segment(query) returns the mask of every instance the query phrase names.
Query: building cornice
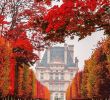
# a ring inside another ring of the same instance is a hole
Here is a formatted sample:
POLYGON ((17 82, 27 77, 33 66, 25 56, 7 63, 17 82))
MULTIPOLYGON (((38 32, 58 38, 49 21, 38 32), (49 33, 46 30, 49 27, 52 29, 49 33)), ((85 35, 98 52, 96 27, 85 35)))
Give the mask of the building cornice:
POLYGON ((56 90, 50 90, 50 92, 55 92, 66 93, 66 91, 58 90, 54 91, 56 90))
POLYGON ((58 81, 54 80, 40 80, 43 84, 44 82, 55 83, 64 83, 68 82, 66 83, 71 82, 71 80, 67 81, 69 80, 62 80, 58 81))

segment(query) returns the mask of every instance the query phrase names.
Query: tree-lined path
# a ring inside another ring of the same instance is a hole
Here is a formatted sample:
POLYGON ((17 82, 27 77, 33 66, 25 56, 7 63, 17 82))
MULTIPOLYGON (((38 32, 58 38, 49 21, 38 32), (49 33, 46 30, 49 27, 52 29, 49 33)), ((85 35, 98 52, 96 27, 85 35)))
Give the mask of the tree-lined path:
POLYGON ((63 43, 66 37, 70 36, 72 40, 74 36, 78 36, 79 40, 84 38, 96 31, 104 30, 104 34, 106 35, 106 39, 99 43, 97 48, 93 53, 89 60, 85 61, 84 71, 77 74, 73 81, 72 85, 70 88, 70 95, 68 94, 70 98, 66 100, 71 100, 78 95, 79 96, 83 94, 83 96, 88 98, 95 99, 108 99, 110 92, 109 84, 110 86, 110 56, 109 58, 110 52, 110 0, 63 0, 63 4, 59 7, 57 6, 51 7, 49 10, 45 7, 51 5, 51 0, 1 0, 0 3, 0 96, 3 100, 7 100, 11 98, 29 99, 38 99, 49 100, 49 96, 50 94, 48 89, 39 83, 35 77, 34 73, 29 67, 33 66, 33 64, 40 58, 33 52, 36 50, 40 50, 54 43, 58 42, 63 43), (76 82, 79 83, 80 84, 76 84, 76 82), (82 79, 81 81, 81 77, 83 77, 82 79), (82 92, 79 91, 82 90, 82 92), (72 90, 71 89, 72 86, 72 90))

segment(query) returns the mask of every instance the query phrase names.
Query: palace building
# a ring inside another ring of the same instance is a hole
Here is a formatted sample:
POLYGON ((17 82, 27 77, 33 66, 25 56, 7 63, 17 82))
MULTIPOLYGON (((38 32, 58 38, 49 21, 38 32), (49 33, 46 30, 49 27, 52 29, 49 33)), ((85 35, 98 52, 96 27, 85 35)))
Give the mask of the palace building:
POLYGON ((37 75, 36 74, 38 81, 39 79, 41 83, 49 88, 51 95, 51 99, 49 100, 66 100, 66 94, 65 94, 67 89, 73 78, 75 74, 78 70, 78 61, 77 57, 74 57, 74 45, 69 45, 65 44, 64 47, 52 47, 47 49, 44 54, 42 60, 38 63, 36 67, 37 75))

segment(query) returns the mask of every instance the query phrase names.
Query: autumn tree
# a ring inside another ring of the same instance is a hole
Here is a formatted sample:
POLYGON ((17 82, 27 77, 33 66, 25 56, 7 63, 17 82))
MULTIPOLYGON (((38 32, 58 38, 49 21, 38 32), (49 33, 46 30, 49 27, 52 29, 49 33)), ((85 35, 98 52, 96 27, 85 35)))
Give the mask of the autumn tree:
POLYGON ((18 85, 17 81, 18 77, 18 67, 21 66, 23 65, 21 64, 27 64, 29 66, 33 64, 38 58, 33 52, 33 50, 39 48, 41 43, 43 45, 44 42, 42 42, 42 35, 38 35, 40 34, 40 28, 35 28, 34 22, 35 24, 39 18, 43 15, 43 10, 45 10, 43 6, 42 7, 43 3, 36 3, 32 0, 9 0, 11 1, 6 0, 2 0, 0 3, 0 11, 1 17, 0 15, 1 21, 1 27, 2 27, 0 31, 0 35, 10 42, 13 45, 12 50, 14 56, 16 61, 15 66, 15 83, 16 83, 14 87, 15 87, 15 95, 17 95, 17 90, 18 85), (7 22, 7 23, 4 21, 5 19, 7 22), (7 25, 4 24, 6 23, 7 25))
POLYGON ((95 64, 95 60, 88 59, 85 64, 87 65, 83 66, 87 68, 84 69, 83 80, 84 83, 82 83, 82 93, 84 97, 89 98, 93 98, 94 96, 94 92, 95 94, 94 89, 95 91, 94 85, 96 81, 96 78, 94 74, 95 64), (86 91, 86 95, 85 93, 86 91), (86 69, 86 70, 85 71, 85 69, 86 69))
MULTIPOLYGON (((105 98, 109 97, 110 91, 109 84, 110 86, 110 75, 109 77, 110 74, 109 69, 110 71, 109 64, 109 58, 108 60, 109 56, 110 51, 109 53, 110 49, 110 38, 108 37, 102 41, 100 45, 102 46, 100 46, 102 50, 101 56, 100 54, 100 58, 101 62, 97 65, 101 68, 99 69, 97 69, 101 76, 100 75, 101 80, 99 81, 101 81, 99 85, 101 88, 100 89, 98 93, 101 95, 102 93, 103 97, 107 97, 105 98), (101 90, 103 89, 104 87, 103 93, 102 90, 101 92, 100 90, 101 90)), ((98 72, 97 74, 99 75, 98 72)))
POLYGON ((110 92, 110 87, 109 89, 110 83, 110 57, 109 53, 110 49, 110 38, 108 37, 104 39, 100 42, 99 41, 96 50, 95 48, 90 58, 87 60, 85 62, 83 74, 79 73, 77 73, 73 79, 73 80, 67 91, 67 98, 72 99, 76 99, 74 98, 78 99, 80 97, 84 99, 91 99, 89 100, 94 99, 92 100, 99 99, 99 100, 104 99, 104 100, 106 99, 108 100, 110 92))
MULTIPOLYGON (((19 67, 23 67, 24 64, 28 67, 32 65, 38 58, 33 52, 34 49, 37 50, 41 47, 48 45, 50 41, 57 42, 64 42, 65 38, 65 37, 70 36, 72 39, 74 35, 79 36, 79 39, 81 39, 87 36, 87 35, 91 35, 91 33, 96 31, 103 30, 109 37, 110 31, 109 32, 110 24, 110 4, 109 0, 74 0, 76 1, 70 0, 63 0, 63 4, 60 7, 56 6, 53 7, 47 12, 44 7, 44 3, 50 4, 50 0, 2 0, 0 3, 0 39, 4 38, 3 42, 7 45, 3 44, 0 48, 0 55, 1 53, 0 61, 1 65, 0 68, 3 72, 0 73, 0 76, 4 78, 4 76, 6 80, 3 80, 0 84, 0 89, 1 93, 3 90, 3 95, 7 95, 9 92, 9 90, 17 96, 18 92, 18 82, 19 80, 19 85, 21 85, 20 81, 22 81, 22 79, 17 79, 23 75, 19 76, 19 73, 23 74, 21 70, 18 74, 19 67), (9 53, 8 43, 12 46, 9 53), (6 86, 3 87, 4 89, 1 88, 6 82, 6 86), (12 54, 11 58, 10 56, 10 51, 12 54), (13 64, 9 64, 11 60, 13 64), (12 83, 8 83, 10 82, 8 81, 9 79, 12 83), (13 72, 12 76, 10 73, 13 72), (11 78, 7 77, 10 75, 11 78), (14 72, 11 70, 15 70, 14 72), (15 81, 15 85, 13 82, 15 81)), ((101 80, 102 80, 109 86, 109 76, 108 74, 110 70, 109 65, 109 52, 108 54, 109 48, 107 43, 107 46, 103 46, 101 47, 105 49, 101 51, 99 51, 103 53, 101 54, 98 52, 95 54, 92 55, 97 55, 97 53, 100 54, 99 55, 95 57, 100 57, 98 58, 99 64, 98 61, 94 67, 91 67, 91 62, 86 75, 87 77, 87 81, 85 81, 85 86, 89 92, 87 95, 90 97, 94 95, 93 91, 92 85, 94 86, 93 87, 97 87, 96 94, 95 95, 102 95, 105 91, 100 92, 99 94, 99 90, 102 89, 102 86, 106 87, 101 80), (94 76, 91 76, 93 71, 98 71, 95 69, 99 69, 99 73, 98 75, 94 73, 96 79, 98 79, 97 84, 93 85, 94 84, 90 84, 94 81, 94 76), (102 75, 100 72, 103 70, 101 69, 105 69, 103 73, 102 75), (103 76, 107 76, 105 80, 107 80, 105 82, 103 76), (89 68, 93 69, 91 70, 91 72, 89 68), (103 66, 106 65, 106 67, 106 68, 103 66), (106 63, 106 59, 107 61, 107 65, 106 63)), ((76 84, 77 78, 75 78, 74 85, 74 89, 76 89, 76 93, 78 95, 77 91, 81 89, 77 89, 80 86, 76 84)), ((38 83, 40 87, 41 88, 40 93, 43 91, 42 85, 38 82, 38 83)), ((109 93, 109 87, 107 91, 106 90, 106 95, 107 97, 109 93)), ((37 96, 42 97, 44 96, 44 94, 40 94, 37 96)), ((97 58, 91 57, 92 60, 97 60, 97 58)), ((24 75, 24 79, 27 79, 27 76, 24 75)), ((27 87, 31 84, 27 82, 27 87)), ((38 88, 33 82, 33 86, 35 86, 38 88)))
POLYGON ((75 99, 73 100, 77 99, 81 99, 82 97, 81 91, 82 81, 82 71, 81 71, 77 73, 76 74, 74 78, 73 78, 72 82, 68 88, 66 94, 66 96, 67 100, 71 100, 75 99))
MULTIPOLYGON (((8 42, 10 41, 5 42, 5 39, 1 37, 0 38, 1 38, 0 47, 1 50, 0 51, 1 56, 0 59, 0 72, 1 70, 0 77, 1 77, 0 80, 0 89, 2 93, 3 96, 7 96, 10 92, 13 93, 13 87, 14 89, 13 84, 13 78, 12 80, 13 76, 13 72, 12 74, 13 66, 10 62, 11 60, 12 62, 12 48, 10 43, 8 42)), ((14 65, 14 62, 13 63, 14 65)))
POLYGON ((106 54, 110 51, 108 50, 109 46, 108 47, 109 43, 109 36, 108 38, 104 40, 101 42, 99 42, 98 47, 94 50, 93 54, 92 54, 90 59, 86 61, 84 71, 82 85, 82 92, 85 97, 86 94, 86 97, 91 98, 96 98, 100 99, 101 98, 105 99, 109 97, 110 90, 109 86, 110 84, 109 69, 109 63, 107 58, 108 54, 106 54))
POLYGON ((77 73, 77 83, 78 87, 77 85, 78 89, 78 97, 81 98, 82 98, 81 90, 82 80, 83 76, 82 78, 83 71, 81 71, 77 73))
POLYGON ((81 93, 83 98, 88 98, 87 95, 87 90, 86 85, 87 85, 88 73, 87 75, 88 71, 88 61, 86 59, 84 67, 82 82, 81 87, 81 93))
MULTIPOLYGON (((44 16, 44 22, 42 24, 43 28, 42 26, 43 33, 46 33, 45 40, 47 40, 55 42, 64 42, 65 38, 65 37, 70 36, 72 39, 75 36, 79 36, 79 39, 81 39, 87 36, 87 35, 91 35, 92 33, 97 31, 104 30, 104 33, 108 35, 110 34, 109 27, 110 29, 110 20, 109 22, 110 16, 110 4, 109 0, 74 0, 62 0, 63 2, 63 4, 59 7, 60 6, 55 6, 49 9, 48 13, 44 16)), ((50 0, 41 0, 44 1, 52 1, 50 0)))
POLYGON ((22 67, 19 67, 18 74, 19 74, 18 79, 18 97, 23 97, 23 80, 24 82, 23 77, 23 72, 24 74, 23 70, 24 71, 22 67))

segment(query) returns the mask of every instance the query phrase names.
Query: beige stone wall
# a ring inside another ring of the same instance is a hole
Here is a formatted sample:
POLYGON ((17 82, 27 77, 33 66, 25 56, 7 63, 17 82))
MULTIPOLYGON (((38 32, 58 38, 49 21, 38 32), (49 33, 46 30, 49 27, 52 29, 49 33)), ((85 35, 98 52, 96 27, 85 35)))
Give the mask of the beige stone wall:
POLYGON ((56 94, 58 94, 58 98, 63 97, 63 99, 61 100, 65 100, 65 91, 66 91, 68 87, 71 82, 71 81, 75 74, 78 70, 77 66, 75 69, 75 67, 69 68, 67 68, 59 66, 60 67, 56 66, 51 66, 53 67, 48 68, 50 67, 45 68, 47 67, 38 67, 36 68, 37 74, 37 79, 44 85, 48 87, 51 92, 51 100, 55 100, 56 94), (55 80, 56 75, 58 75, 59 81, 61 83, 56 85, 54 81, 53 82, 54 83, 50 84, 50 73, 53 73, 53 80, 55 80), (64 73, 63 77, 65 78, 62 80, 61 79, 61 75, 62 71, 64 73), (41 80, 41 76, 43 72, 43 77, 41 80), (62 93, 63 96, 61 96, 62 93), (57 74, 55 74, 56 72, 57 74))

